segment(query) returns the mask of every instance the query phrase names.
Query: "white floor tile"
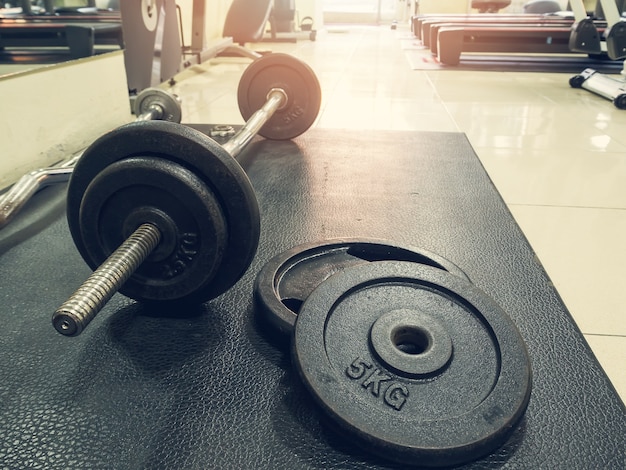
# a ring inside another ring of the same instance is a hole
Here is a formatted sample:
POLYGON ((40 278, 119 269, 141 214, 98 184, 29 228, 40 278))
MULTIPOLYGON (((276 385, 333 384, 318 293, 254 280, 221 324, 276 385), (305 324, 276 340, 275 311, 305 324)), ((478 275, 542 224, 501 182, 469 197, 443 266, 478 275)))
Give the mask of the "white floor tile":
POLYGON ((626 337, 608 336, 584 335, 587 341, 604 370, 606 371, 613 385, 616 389, 622 400, 626 403, 626 367, 623 366, 626 362, 626 337))
POLYGON ((597 152, 581 149, 573 149, 566 152, 559 152, 548 149, 543 150, 511 148, 492 148, 476 147, 475 149, 487 171, 507 204, 515 204, 626 209, 626 159, 623 152, 597 152))
POLYGON ((512 205, 511 211, 529 241, 579 327, 585 334, 616 335, 626 336, 626 307, 622 294, 626 281, 626 251, 624 247, 624 235, 626 231, 626 210, 512 205))

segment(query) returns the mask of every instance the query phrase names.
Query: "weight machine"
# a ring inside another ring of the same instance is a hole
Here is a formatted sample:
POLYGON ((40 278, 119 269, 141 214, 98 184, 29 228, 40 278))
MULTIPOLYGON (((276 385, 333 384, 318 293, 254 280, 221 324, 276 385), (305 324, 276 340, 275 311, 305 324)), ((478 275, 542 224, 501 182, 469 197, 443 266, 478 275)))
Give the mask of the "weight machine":
MULTIPOLYGON (((129 90, 137 93, 145 89, 170 80, 178 73, 186 68, 206 61, 227 50, 241 56, 255 59, 259 56, 252 51, 240 46, 233 44, 233 38, 228 36, 217 39, 208 44, 205 31, 207 1, 203 0, 194 0, 192 6, 191 44, 183 44, 181 11, 174 0, 144 0, 140 2, 120 1, 120 9, 124 36, 133 40, 127 40, 124 55, 129 90)), ((233 6, 228 14, 231 15, 233 6)))
POLYGON ((0 8, 0 54, 4 60, 21 61, 27 52, 30 61, 48 62, 66 59, 76 59, 96 55, 94 54, 124 48, 119 13, 111 10, 98 10, 92 0, 85 2, 83 6, 69 7, 55 7, 54 2, 46 0, 41 7, 28 0, 5 4, 14 8, 0 8))
MULTIPOLYGON (((460 62, 462 53, 487 53, 564 54, 571 55, 570 63, 580 59, 579 52, 585 53, 590 57, 581 59, 588 63, 593 60, 619 57, 626 49, 623 37, 626 32, 626 23, 620 21, 618 10, 622 12, 624 0, 603 0, 607 5, 605 15, 599 2, 594 16, 588 18, 581 0, 579 0, 581 12, 575 17, 574 12, 552 12, 548 14, 529 13, 521 14, 496 14, 490 13, 446 15, 418 15, 412 18, 412 29, 415 36, 436 55, 439 62, 448 65, 456 65, 460 62), (590 39, 590 35, 595 35, 595 43, 590 39), (576 48, 576 43, 585 45, 576 48)), ((525 5, 535 9, 556 8, 559 4, 537 0, 525 5)))
MULTIPOLYGON (((119 2, 124 36, 133 40, 126 40, 125 55, 125 63, 129 90, 134 93, 170 80, 183 69, 206 61, 220 54, 225 53, 254 59, 258 59, 258 54, 244 47, 246 42, 258 42, 262 40, 265 27, 270 17, 272 0, 234 0, 230 7, 225 20, 222 38, 215 39, 208 45, 205 32, 207 4, 207 0, 193 0, 192 7, 191 44, 186 46, 182 33, 181 11, 174 0, 144 0, 140 2, 123 1, 119 2)), ((311 29, 309 33, 311 40, 315 40, 315 31, 311 29)))
MULTIPOLYGON (((586 14, 582 0, 574 0, 570 2, 577 22, 573 25, 570 40, 570 49, 591 54, 605 54, 612 60, 626 59, 626 20, 622 15, 625 5, 624 0, 598 0, 607 21, 607 27, 603 34, 598 31, 592 19, 586 14)), ((572 88, 582 88, 610 100, 619 109, 626 109, 626 60, 621 73, 622 77, 618 78, 603 74, 591 68, 585 69, 582 73, 570 78, 569 83, 572 88)))

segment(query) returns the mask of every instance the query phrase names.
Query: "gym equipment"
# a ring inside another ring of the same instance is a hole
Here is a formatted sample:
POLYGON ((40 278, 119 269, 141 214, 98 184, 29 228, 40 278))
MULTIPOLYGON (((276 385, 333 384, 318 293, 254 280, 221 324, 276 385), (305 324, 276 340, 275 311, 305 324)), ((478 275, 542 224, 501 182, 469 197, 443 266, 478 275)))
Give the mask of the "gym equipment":
POLYGON ((523 12, 529 14, 544 14, 553 13, 557 12, 561 10, 561 5, 555 0, 531 0, 523 5, 523 12))
MULTIPOLYGON (((425 22, 422 26, 423 44, 429 47, 434 56, 438 53, 439 31, 443 28, 462 28, 467 31, 464 35, 464 44, 461 49, 470 48, 472 44, 478 44, 485 50, 477 52, 502 52, 508 48, 520 49, 520 53, 536 49, 542 52, 554 52, 550 49, 555 42, 562 46, 567 43, 571 26, 573 20, 556 17, 544 17, 539 19, 520 19, 509 22, 505 20, 489 22, 467 21, 463 23, 425 22), (529 38, 527 42, 519 46, 515 45, 515 38, 519 33, 517 28, 523 28, 523 34, 529 38), (496 30, 489 36, 484 38, 487 27, 496 30), (511 31, 510 35, 506 34, 511 31)), ((565 54, 573 51, 563 48, 565 54)), ((604 28, 607 24, 599 24, 598 27, 604 28)))
POLYGON ((300 22, 299 26, 301 31, 309 32, 313 32, 315 30, 313 29, 314 23, 313 18, 309 16, 305 16, 300 22))
MULTIPOLYGON (((569 33, 569 29, 573 22, 573 18, 557 16, 529 15, 491 15, 486 19, 482 19, 482 15, 473 15, 472 17, 450 18, 429 18, 422 20, 417 20, 419 38, 424 46, 429 47, 432 53, 436 55, 438 47, 438 34, 440 29, 445 27, 452 28, 461 28, 468 31, 466 42, 481 43, 483 48, 488 52, 500 52, 500 43, 506 48, 508 44, 515 41, 507 37, 507 30, 520 27, 526 28, 526 34, 529 38, 529 43, 518 47, 523 48, 528 48, 540 46, 546 42, 549 46, 556 39, 549 34, 555 34, 554 30, 546 33, 545 27, 563 28, 557 32, 557 41, 562 43, 569 33), (483 31, 487 28, 496 29, 495 38, 486 38, 478 37, 472 41, 474 28, 479 28, 483 31), (504 16, 499 19, 495 16, 504 16)), ((607 25, 599 24, 602 28, 607 25)))
POLYGON ((623 0, 599 0, 598 5, 607 22, 607 28, 603 31, 599 30, 593 19, 587 16, 582 0, 570 1, 576 20, 572 28, 570 40, 570 48, 575 51, 596 54, 606 53, 610 59, 617 60, 626 58, 626 21, 623 21, 621 16, 626 4, 623 0))
POLYGON ((110 21, 120 22, 119 6, 115 8, 110 7, 105 9, 94 7, 52 7, 52 11, 47 11, 46 7, 35 6, 30 4, 32 2, 23 1, 20 8, 6 9, 1 9, 0 20, 14 19, 27 20, 44 20, 49 22, 78 21, 89 21, 93 22, 110 21))
POLYGON ((175 123, 143 121, 129 124, 103 136, 91 145, 77 163, 68 187, 67 216, 71 234, 78 250, 95 273, 54 313, 52 323, 59 333, 70 336, 79 335, 117 290, 136 300, 202 302, 218 296, 234 285, 247 269, 256 251, 260 229, 259 210, 254 191, 244 171, 235 160, 256 133, 274 138, 291 138, 305 131, 314 121, 321 103, 321 91, 314 73, 307 65, 284 53, 261 57, 245 70, 239 85, 239 95, 247 99, 244 107, 255 102, 264 102, 236 134, 222 146, 202 133, 175 123))
MULTIPOLYGON (((61 286, 80 285, 86 268, 68 241, 67 221, 54 216, 29 238, 2 244, 0 231, 1 316, 5 321, 0 333, 2 399, 0 448, 4 468, 21 469, 36 466, 51 469, 81 467, 185 469, 234 468, 262 470, 291 469, 405 469, 409 466, 390 464, 357 448, 337 426, 319 410, 299 380, 284 340, 258 330, 251 288, 257 271, 275 254, 305 241, 365 232, 431 249, 454 261, 512 317, 522 334, 532 360, 533 379, 530 404, 517 428, 501 448, 462 469, 623 469, 626 426, 623 404, 481 164, 463 133, 377 131, 312 128, 294 143, 263 141, 245 150, 246 168, 262 208, 262 234, 255 260, 243 279, 226 293, 200 308, 152 308, 117 294, 85 333, 75 338, 61 338, 40 315, 55 310, 61 286), (370 188, 351 197, 333 189, 346 180, 349 186, 370 188), (395 182, 391 192, 385 182, 395 182)), ((211 125, 197 126, 208 134, 211 125)))
MULTIPOLYGON (((608 26, 603 35, 605 41, 601 41, 602 32, 597 29, 591 19, 587 17, 581 0, 570 2, 575 12, 577 21, 570 38, 570 45, 573 49, 598 54, 605 50, 608 57, 615 60, 622 59, 626 59, 626 21, 622 19, 621 14, 626 6, 626 2, 622 1, 604 0, 599 1, 598 5, 606 15, 608 26)), ((583 88, 609 100, 619 109, 626 109, 626 60, 625 60, 621 78, 615 78, 601 73, 591 68, 587 68, 581 73, 570 78, 569 83, 572 88, 583 88)))
POLYGON ((265 321, 283 334, 292 334, 299 310, 312 291, 333 274, 352 266, 378 261, 402 261, 423 264, 447 271, 464 279, 469 280, 465 273, 455 264, 436 254, 422 249, 374 239, 348 238, 300 245, 276 256, 266 263, 257 276, 254 289, 256 300, 265 321))
POLYGON ((470 26, 454 27, 441 26, 437 38, 437 59, 441 64, 452 65, 459 65, 462 52, 482 52, 546 54, 564 54, 571 53, 569 46, 569 28, 550 26, 508 26, 502 29, 488 26, 470 26))
POLYGON ((429 33, 421 30, 424 28, 429 28, 431 24, 445 23, 460 24, 472 23, 479 24, 492 24, 496 26, 499 24, 514 24, 554 22, 567 22, 571 25, 573 21, 573 14, 570 12, 561 12, 557 15, 517 14, 448 14, 444 15, 438 14, 432 14, 416 15, 411 18, 411 30, 416 37, 421 40, 428 40, 429 33))
POLYGON ((531 368, 526 347, 515 324, 491 298, 468 281, 442 270, 414 263, 382 261, 350 267, 327 279, 307 298, 298 315, 293 336, 292 357, 301 379, 322 409, 363 448, 384 458, 407 464, 426 466, 449 466, 474 460, 501 447, 526 411, 531 391, 531 368))
POLYGON ((223 30, 223 37, 232 37, 233 41, 242 46, 246 43, 251 42, 259 42, 263 37, 266 24, 269 20, 272 7, 272 0, 234 0, 231 5, 228 11, 223 30))
MULTIPOLYGON (((294 59, 288 55, 280 53, 275 53, 262 56, 248 66, 241 77, 238 88, 238 103, 241 114, 245 120, 252 120, 256 109, 265 109, 265 100, 279 101, 272 108, 276 107, 276 112, 268 110, 269 117, 259 126, 258 134, 266 138, 280 140, 286 140, 294 138, 308 129, 316 119, 321 103, 321 91, 319 83, 313 71, 304 63, 294 59)), ((232 140, 226 145, 230 147, 232 140)))
MULTIPOLYGON (((42 6, 43 8, 41 13, 48 15, 56 15, 59 11, 64 12, 76 12, 97 10, 95 0, 87 0, 83 5, 71 7, 55 7, 55 0, 44 0, 42 6)), ((33 2, 30 0, 21 0, 20 3, 23 11, 27 14, 33 14, 33 2)))
POLYGON ((176 2, 172 0, 147 0, 145 1, 119 1, 123 30, 127 39, 124 54, 127 77, 128 89, 137 92, 149 87, 173 80, 177 73, 193 65, 202 63, 225 51, 231 51, 239 55, 256 59, 257 55, 252 51, 234 45, 231 37, 212 40, 206 37, 207 0, 192 0, 191 37, 190 45, 184 44, 181 26, 182 20, 179 16, 176 2))
MULTIPOLYGON (((616 108, 624 110, 626 107, 626 73, 622 79, 614 78, 608 75, 603 74, 593 69, 589 68, 569 79, 569 83, 572 88, 583 88, 589 91, 612 101, 616 108)), ((626 69, 626 61, 625 63, 625 71, 626 69)))
MULTIPOLYGON (((602 0, 597 0, 595 4, 595 9, 592 15, 597 18, 605 18, 607 17, 604 12, 603 4, 602 0)), ((618 12, 622 13, 626 12, 626 0, 614 0, 615 5, 616 4, 618 12)), ((579 0, 574 0, 574 2, 567 2, 572 5, 579 3, 579 0)), ((610 3, 607 10, 612 10, 610 3)), ((583 7, 586 5, 585 0, 583 0, 583 7)), ((609 16, 613 13, 609 12, 609 16)))
MULTIPOLYGON (((415 35, 438 57, 441 62, 450 65, 459 64, 461 52, 516 52, 520 53, 567 54, 575 51, 570 50, 571 30, 574 20, 574 16, 560 15, 452 15, 444 17, 433 16, 413 19, 415 35), (438 33, 443 30, 447 31, 440 37, 438 33), (444 52, 439 52, 441 46, 444 52)), ((601 20, 592 20, 593 26, 602 32, 606 27, 606 22, 601 20)))
MULTIPOLYGON (((571 29, 576 15, 570 12, 552 12, 548 15, 529 14, 517 15, 425 15, 412 18, 414 35, 422 39, 423 44, 430 47, 441 63, 449 65, 459 64, 461 52, 487 52, 543 54, 568 54, 572 52, 583 52, 594 55, 601 53, 598 36, 595 47, 590 47, 591 41, 581 32, 579 40, 587 45, 585 49, 572 47, 574 37, 571 29), (439 35, 440 30, 445 32, 439 35)), ((588 26, 600 35, 606 30, 607 39, 610 32, 606 21, 595 19, 588 19, 588 26)), ((613 53, 608 56, 614 60, 617 56, 613 53)), ((616 37, 622 33, 614 32, 611 36, 616 37)), ((614 38, 610 44, 620 44, 614 38)), ((612 49, 619 50, 619 46, 612 49)), ((551 10, 556 6, 552 5, 551 10)))
POLYGON ((120 48, 124 47, 121 24, 113 22, 57 21, 39 20, 3 19, 0 23, 0 50, 7 48, 23 48, 40 50, 44 48, 55 47, 68 47, 70 58, 75 59, 92 56, 96 53, 95 45, 114 45, 120 48))
POLYGON ((290 33, 294 31, 295 9, 295 0, 273 0, 273 7, 269 19, 272 31, 276 33, 290 33))
POLYGON ((505 8, 510 5, 511 1, 509 0, 472 0, 471 4, 471 8, 479 9, 478 10, 479 13, 497 13, 500 9, 505 8))
MULTIPOLYGON (((43 7, 34 7, 29 0, 19 2, 21 7, 16 12, 0 15, 0 48, 19 48, 20 53, 23 49, 49 53, 48 47, 67 47, 69 51, 69 58, 74 59, 91 56, 97 52, 95 45, 112 45, 124 49, 124 42, 119 12, 114 11, 97 9, 92 1, 86 2, 85 7, 56 7, 52 1, 45 1, 43 7)), ((13 52, 8 50, 3 53, 13 52)))
POLYGON ((604 30, 599 30, 595 19, 588 16, 582 0, 578 0, 570 2, 576 21, 572 27, 570 39, 570 48, 574 51, 592 54, 600 54, 604 52, 613 60, 621 59, 626 57, 626 23, 621 20, 621 14, 626 6, 626 2, 619 0, 599 0, 596 9, 596 17, 605 17, 608 25, 604 30))
MULTIPOLYGON (((167 81, 180 72, 183 61, 181 40, 175 2, 168 0, 129 1, 120 1, 120 10, 124 34, 127 39, 124 51, 125 67, 127 76, 128 90, 137 92, 167 81)), ((194 2, 193 19, 193 38, 197 37, 204 38, 204 23, 199 29, 195 23, 197 18, 204 20, 204 2, 194 2), (200 10, 196 11, 197 3, 202 4, 200 10)))
MULTIPOLYGON (((25 175, 16 182, 7 193, 0 197, 0 229, 7 225, 11 220, 37 191, 43 187, 53 184, 65 182, 69 179, 75 165, 84 152, 80 152, 76 155, 54 166, 35 170, 25 175)), ((134 112, 137 121, 163 120, 181 123, 181 107, 179 98, 159 88, 150 88, 143 90, 134 100, 134 112)))
MULTIPOLYGON (((491 15, 487 18, 483 20, 483 15, 474 15, 470 17, 450 18, 426 18, 422 20, 417 20, 419 34, 418 38, 421 40, 423 45, 429 47, 434 54, 436 51, 438 32, 441 27, 461 27, 465 28, 480 27, 491 27, 498 28, 502 31, 512 27, 517 27, 521 26, 531 28, 536 28, 550 26, 557 27, 570 28, 574 22, 573 17, 561 16, 531 15, 491 15)), ((598 27, 606 28, 606 23, 599 21, 598 27)), ((497 45, 492 47, 496 49, 497 45)))
MULTIPOLYGON (((266 0, 234 0, 229 8, 223 30, 223 37, 232 37, 234 42, 242 46, 246 43, 267 42, 297 42, 298 36, 294 28, 295 8, 293 0, 282 0, 278 1, 266 0), (270 24, 270 37, 264 38, 267 23, 270 24)), ((311 41, 316 41, 317 31, 312 29, 313 23, 312 17, 306 17, 307 22, 301 23, 301 31, 305 33, 311 41)))

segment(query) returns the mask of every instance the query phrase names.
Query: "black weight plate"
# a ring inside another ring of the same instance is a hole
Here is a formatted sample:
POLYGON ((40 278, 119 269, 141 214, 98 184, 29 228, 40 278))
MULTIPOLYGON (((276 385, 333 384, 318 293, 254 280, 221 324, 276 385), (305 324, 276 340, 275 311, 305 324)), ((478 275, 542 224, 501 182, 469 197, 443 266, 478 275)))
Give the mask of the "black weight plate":
POLYGON ((77 164, 70 179, 67 200, 67 215, 70 231, 77 248, 89 266, 94 269, 101 263, 102 259, 93 259, 87 246, 91 242, 84 236, 80 221, 80 209, 84 193, 91 182, 103 170, 115 162, 136 156, 155 157, 171 161, 191 171, 206 185, 216 198, 226 223, 228 238, 217 273, 210 284, 186 299, 199 302, 213 298, 224 292, 237 282, 251 263, 257 248, 260 231, 260 220, 258 204, 252 185, 240 165, 217 143, 198 131, 179 124, 163 121, 140 121, 125 125, 97 139, 85 152, 77 164))
POLYGON ((444 270, 468 280, 466 274, 452 262, 434 253, 414 247, 375 239, 349 238, 330 240, 299 245, 276 256, 266 263, 257 276, 254 290, 260 313, 266 322, 283 333, 291 333, 295 324, 298 312, 304 301, 317 286, 332 275, 348 267, 375 261, 404 261, 425 264, 444 270))
POLYGON ((525 345, 514 323, 493 300, 470 282, 442 270, 414 263, 383 261, 348 268, 326 280, 306 300, 297 319, 293 342, 293 358, 302 379, 324 411, 364 448, 385 458, 411 465, 438 466, 454 465, 476 459, 494 450, 504 443, 524 413, 530 397, 531 377, 529 358, 525 345))
POLYGON ((228 234, 220 204, 207 186, 191 171, 171 161, 155 157, 130 157, 111 164, 98 174, 88 187, 83 196, 79 213, 81 232, 90 259, 104 260, 127 239, 138 226, 144 223, 151 223, 159 228, 162 239, 157 247, 120 289, 124 295, 140 300, 165 301, 193 297, 211 283, 222 261, 222 255, 228 234))
POLYGON ((622 110, 626 109, 626 93, 622 93, 615 97, 613 101, 614 105, 619 109, 623 109, 622 110))
POLYGON ((274 114, 259 131, 259 135, 269 139, 280 140, 286 140, 294 138, 309 129, 317 117, 321 104, 321 89, 317 78, 314 72, 308 65, 292 56, 281 53, 274 53, 260 57, 250 64, 245 70, 240 80, 238 88, 238 105, 243 118, 247 121, 250 117, 266 103, 269 92, 274 88, 280 88, 285 92, 288 98, 287 104, 278 109, 274 114))

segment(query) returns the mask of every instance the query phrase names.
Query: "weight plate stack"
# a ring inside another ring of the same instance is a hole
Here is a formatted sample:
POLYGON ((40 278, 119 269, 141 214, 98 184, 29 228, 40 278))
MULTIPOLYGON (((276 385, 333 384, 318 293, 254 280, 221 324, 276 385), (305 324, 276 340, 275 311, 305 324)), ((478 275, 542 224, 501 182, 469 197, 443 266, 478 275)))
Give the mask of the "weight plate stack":
POLYGON ((366 450, 390 460, 413 466, 448 466, 468 462, 490 453, 503 444, 520 421, 529 402, 531 387, 530 361, 525 345, 514 323, 490 297, 464 278, 431 266, 403 261, 380 261, 347 267, 319 284, 306 299, 297 317, 292 342, 293 361, 304 383, 322 409, 351 437, 366 450))
POLYGON ((259 313, 265 323, 284 334, 291 334, 295 325, 298 312, 305 300, 315 288, 332 275, 348 267, 379 261, 404 261, 427 265, 444 270, 468 280, 467 276, 460 268, 450 261, 430 251, 389 241, 364 238, 343 238, 299 245, 276 256, 266 263, 257 276, 254 290, 259 313))
POLYGON ((90 267, 95 270, 141 223, 151 223, 159 229, 162 237, 160 245, 120 289, 121 293, 137 300, 158 302, 183 300, 200 303, 220 295, 237 282, 248 267, 255 255, 260 233, 260 218, 258 204, 252 185, 241 166, 216 142, 198 131, 176 123, 164 121, 138 121, 121 127, 100 137, 86 150, 74 169, 68 186, 67 213, 69 228, 77 249, 90 267))

